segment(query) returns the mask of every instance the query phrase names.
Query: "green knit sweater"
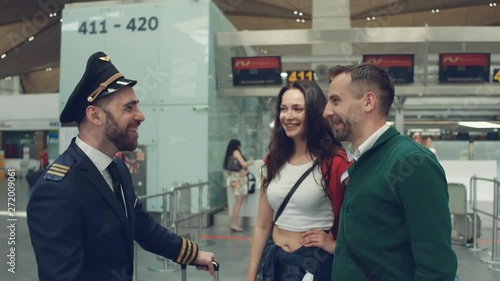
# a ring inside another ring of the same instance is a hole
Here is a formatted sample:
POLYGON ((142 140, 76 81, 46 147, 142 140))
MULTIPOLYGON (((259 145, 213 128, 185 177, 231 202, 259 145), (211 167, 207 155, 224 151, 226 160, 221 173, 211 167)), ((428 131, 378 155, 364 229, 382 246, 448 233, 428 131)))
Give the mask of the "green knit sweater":
POLYGON ((426 148, 399 134, 395 128, 389 128, 376 142, 373 147, 364 153, 349 169, 349 180, 340 216, 340 227, 332 270, 332 281, 366 281, 362 272, 353 261, 346 249, 346 242, 353 252, 383 280, 390 281, 435 281, 454 280, 457 268, 457 258, 451 247, 451 222, 448 201, 447 183, 444 172, 433 153, 426 148))

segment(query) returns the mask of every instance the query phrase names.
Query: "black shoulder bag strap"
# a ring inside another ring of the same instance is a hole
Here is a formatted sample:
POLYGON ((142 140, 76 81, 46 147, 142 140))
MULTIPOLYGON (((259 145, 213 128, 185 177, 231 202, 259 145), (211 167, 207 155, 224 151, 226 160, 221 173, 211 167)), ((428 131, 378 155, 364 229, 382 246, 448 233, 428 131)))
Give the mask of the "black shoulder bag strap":
POLYGON ((355 264, 361 269, 365 276, 367 281, 378 281, 380 280, 375 271, 374 271, 369 267, 357 256, 353 253, 348 245, 346 240, 346 236, 343 224, 342 222, 340 225, 341 230, 343 234, 343 239, 345 247, 349 255, 352 259, 355 264))
POLYGON ((317 165, 317 161, 314 161, 313 165, 307 170, 302 174, 302 175, 297 181, 287 195, 276 212, 273 224, 275 224, 278 219, 279 218, 290 199, 298 187, 301 183, 317 165))

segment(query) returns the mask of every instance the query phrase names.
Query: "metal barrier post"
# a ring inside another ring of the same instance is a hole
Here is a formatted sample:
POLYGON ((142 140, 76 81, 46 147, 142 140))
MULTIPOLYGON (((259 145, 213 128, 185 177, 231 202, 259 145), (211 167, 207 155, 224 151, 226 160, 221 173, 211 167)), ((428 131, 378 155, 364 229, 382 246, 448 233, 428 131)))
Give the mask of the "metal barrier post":
MULTIPOLYGON (((163 206, 161 218, 161 225, 171 231, 171 228, 169 228, 168 223, 168 215, 169 207, 173 207, 172 206, 168 199, 171 198, 171 193, 170 191, 169 193, 167 188, 163 188, 162 198, 162 202, 163 206)), ((179 269, 176 265, 176 264, 164 257, 159 255, 158 254, 157 259, 162 261, 162 265, 160 269, 149 267, 149 270, 157 272, 170 272, 179 270, 179 269)), ((172 213, 172 211, 169 212, 172 213)))
POLYGON ((165 188, 163 188, 163 192, 165 193, 162 197, 163 204, 162 217, 162 225, 165 227, 167 227, 168 222, 167 219, 167 206, 169 206, 168 197, 166 191, 167 193, 167 189, 165 188))
MULTIPOLYGON (((207 214, 210 209, 211 197, 211 187, 209 183, 207 182, 206 182, 207 202, 207 209, 206 209, 202 211, 201 210, 200 219, 201 222, 201 216, 207 214)), ((202 228, 200 223, 199 230, 199 245, 208 246, 216 244, 216 242, 212 240, 203 240, 202 238, 203 234, 202 233, 202 228)), ((201 196, 200 198, 200 203, 201 201, 201 196)))
POLYGON ((500 261, 497 256, 498 254, 498 245, 497 241, 498 235, 497 231, 498 231, 499 209, 499 191, 500 185, 496 178, 494 184, 494 202, 493 206, 494 210, 493 215, 494 213, 493 223, 492 246, 492 263, 488 268, 495 271, 500 271, 500 267, 496 265, 500 265, 500 261))
MULTIPOLYGON (((201 245, 202 243, 202 213, 203 215, 202 208, 202 196, 201 198, 202 192, 202 186, 204 186, 200 184, 200 185, 198 189, 198 211, 199 215, 198 220, 198 244, 201 245)), ((199 183, 200 183, 202 182, 200 178, 199 183)))
MULTIPOLYGON (((164 227, 167 227, 166 216, 167 218, 167 209, 168 203, 166 191, 166 188, 163 188, 163 192, 165 192, 166 193, 162 196, 163 202, 163 208, 162 213, 163 221, 162 223, 164 227)), ((168 265, 168 261, 165 257, 161 257, 163 260, 163 271, 169 271, 168 265)))
POLYGON ((173 191, 172 189, 173 193, 172 207, 173 217, 172 227, 174 232, 176 233, 178 232, 177 221, 177 211, 178 207, 177 205, 178 201, 176 189, 174 188, 177 186, 174 186, 173 191))
MULTIPOLYGON (((469 206, 475 213, 474 205, 475 199, 473 195, 474 186, 476 181, 476 177, 477 176, 473 175, 470 180, 469 185, 469 190, 470 196, 469 196, 471 201, 469 202, 469 206)), ((467 232, 467 218, 468 212, 467 208, 466 208, 464 216, 464 227, 463 231, 464 235, 464 244, 468 245, 467 244, 467 237, 465 237, 467 232)), ((473 247, 475 247, 475 244, 473 240, 473 247)), ((474 217, 473 220, 475 219, 474 212, 473 214, 474 217)))
POLYGON ((133 281, 138 281, 138 274, 137 257, 137 244, 134 240, 134 251, 133 268, 134 272, 133 277, 133 281))
MULTIPOLYGON (((191 236, 191 219, 190 219, 187 221, 188 225, 187 227, 189 236, 187 237, 190 239, 194 239, 191 236)), ((187 208, 188 212, 188 216, 191 215, 192 215, 192 210, 191 201, 189 203, 189 208, 187 208)), ((191 200, 193 193, 192 188, 190 189, 189 190, 189 200, 191 200)), ((189 183, 185 183, 182 185, 186 186, 189 186, 189 183)))
POLYGON ((498 264, 500 264, 500 262, 496 261, 496 248, 497 230, 498 208, 498 194, 497 185, 497 181, 496 177, 493 181, 494 192, 493 207, 494 208, 492 218, 493 216, 493 222, 492 243, 492 251, 491 260, 486 257, 479 260, 482 262, 493 265, 498 264))
MULTIPOLYGON (((477 222, 476 218, 477 214, 477 179, 475 174, 472 178, 472 183, 473 183, 470 188, 471 188, 472 197, 473 201, 472 203, 473 207, 472 208, 473 212, 472 216, 473 224, 473 247, 470 251, 481 251, 481 249, 478 249, 477 244, 477 237, 476 239, 477 233, 477 229, 476 231, 477 226, 477 222)), ((466 228, 467 230, 467 214, 464 220, 465 229, 466 228)), ((468 231, 466 230, 463 235, 466 235, 468 231)), ((467 239, 467 237, 464 238, 467 239)))
MULTIPOLYGON (((477 218, 478 214, 477 209, 477 183, 478 179, 476 175, 475 174, 472 178, 473 185, 472 183, 471 187, 471 191, 473 200, 472 205, 473 214, 472 212, 473 233, 473 248, 469 249, 472 251, 482 251, 486 249, 484 248, 478 248, 477 235, 477 218)), ((464 220, 465 228, 467 228, 467 215, 464 220)), ((466 235, 468 231, 467 231, 463 233, 466 235)))

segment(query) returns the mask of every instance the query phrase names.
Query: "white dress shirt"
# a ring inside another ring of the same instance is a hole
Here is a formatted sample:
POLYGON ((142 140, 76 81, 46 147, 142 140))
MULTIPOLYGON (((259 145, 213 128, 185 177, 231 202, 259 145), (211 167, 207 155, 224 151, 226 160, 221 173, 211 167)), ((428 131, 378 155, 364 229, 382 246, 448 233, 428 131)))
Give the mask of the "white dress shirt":
POLYGON ((86 154, 100 172, 107 183, 111 190, 113 190, 112 180, 111 176, 108 171, 107 168, 111 162, 114 160, 108 156, 100 151, 94 148, 86 143, 77 136, 75 142, 78 147, 86 154))
MULTIPOLYGON (((86 143, 77 136, 75 140, 75 144, 86 154, 99 171, 105 180, 111 190, 114 192, 113 189, 112 179, 110 174, 107 168, 111 163, 114 160, 105 154, 86 143)), ((122 191, 123 202, 125 202, 124 196, 122 191)), ((126 212, 126 207, 125 210, 126 212)))
MULTIPOLYGON (((349 161, 355 160, 356 161, 367 151, 371 148, 372 148, 380 136, 384 134, 390 127, 388 124, 384 124, 383 126, 378 129, 369 137, 355 150, 354 149, 351 142, 346 148, 346 153, 348 157, 349 161)), ((348 170, 347 170, 343 173, 341 178, 345 178, 344 179, 348 177, 348 170)))

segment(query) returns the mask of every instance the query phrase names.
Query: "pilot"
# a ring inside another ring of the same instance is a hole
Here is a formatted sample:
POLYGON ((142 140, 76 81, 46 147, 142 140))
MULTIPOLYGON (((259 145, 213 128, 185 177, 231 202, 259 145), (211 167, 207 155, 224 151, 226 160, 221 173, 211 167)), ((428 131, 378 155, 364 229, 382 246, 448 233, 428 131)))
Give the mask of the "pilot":
POLYGON ((114 155, 120 151, 134 151, 138 145, 138 128, 145 118, 138 106, 139 101, 132 87, 138 82, 126 78, 117 69, 105 53, 97 52, 89 57, 83 76, 69 98, 60 116, 61 123, 76 123, 78 127, 78 136, 74 138, 69 146, 38 180, 33 188, 27 208, 27 220, 32 243, 37 260, 39 281, 60 281, 132 280, 134 252, 133 244, 135 240, 146 250, 173 260, 180 264, 196 264, 198 269, 208 270, 212 276, 214 272, 212 262, 216 260, 214 253, 199 250, 198 245, 189 240, 172 233, 156 222, 146 211, 134 191, 129 171, 123 161, 114 155))

